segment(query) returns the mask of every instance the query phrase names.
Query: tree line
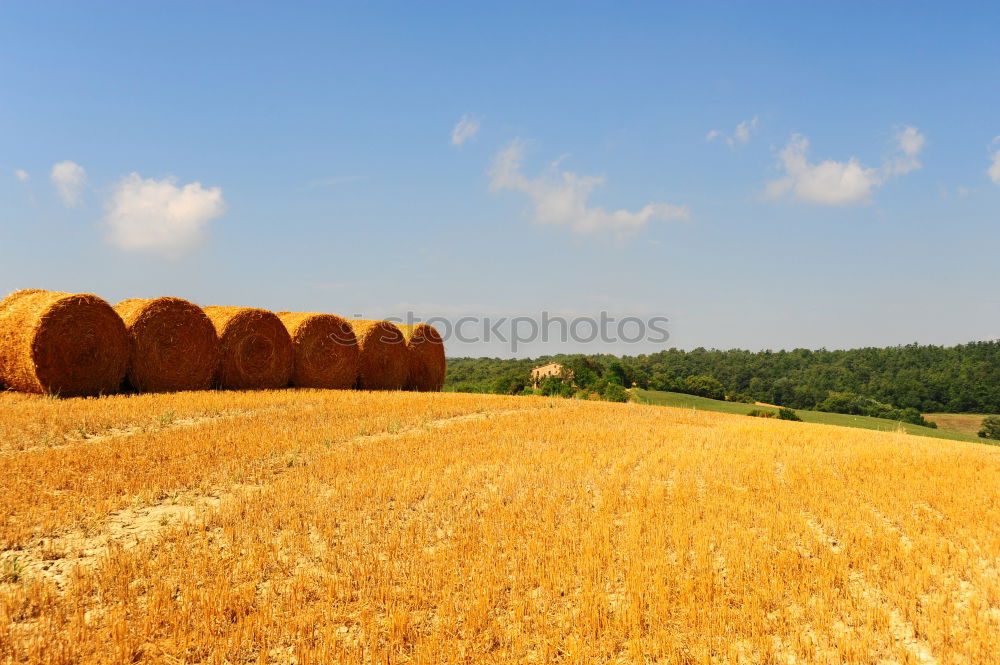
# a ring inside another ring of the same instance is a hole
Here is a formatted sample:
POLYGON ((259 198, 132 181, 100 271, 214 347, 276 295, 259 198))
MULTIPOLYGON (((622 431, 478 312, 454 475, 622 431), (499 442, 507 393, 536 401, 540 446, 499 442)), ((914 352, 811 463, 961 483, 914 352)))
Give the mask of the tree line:
POLYGON ((689 351, 674 349, 634 356, 592 355, 555 355, 533 359, 449 358, 445 390, 517 394, 531 389, 530 368, 549 362, 558 362, 573 373, 542 384, 549 394, 573 395, 575 391, 592 391, 602 395, 613 385, 699 394, 708 397, 764 402, 788 407, 854 413, 918 422, 920 413, 939 412, 970 413, 1000 413, 1000 340, 947 347, 915 344, 883 348, 762 351, 693 349, 689 351))

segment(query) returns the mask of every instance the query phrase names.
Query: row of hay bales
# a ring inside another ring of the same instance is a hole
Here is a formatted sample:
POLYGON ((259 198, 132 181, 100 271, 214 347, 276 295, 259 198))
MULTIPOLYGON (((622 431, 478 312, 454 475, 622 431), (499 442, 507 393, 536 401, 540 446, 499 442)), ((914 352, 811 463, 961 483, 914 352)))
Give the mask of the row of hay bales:
POLYGON ((129 299, 113 307, 97 296, 31 289, 15 292, 0 302, 0 386, 17 391, 72 396, 110 394, 124 390, 160 392, 217 388, 239 390, 296 387, 346 389, 440 391, 445 373, 444 343, 437 331, 427 324, 397 325, 387 321, 349 320, 331 314, 270 311, 247 307, 198 306, 181 298, 129 299))

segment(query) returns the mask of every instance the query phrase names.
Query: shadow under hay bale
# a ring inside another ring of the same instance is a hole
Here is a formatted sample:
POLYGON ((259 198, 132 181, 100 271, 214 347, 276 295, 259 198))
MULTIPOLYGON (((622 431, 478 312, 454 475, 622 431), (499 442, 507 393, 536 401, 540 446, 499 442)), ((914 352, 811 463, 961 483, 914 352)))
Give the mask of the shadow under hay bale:
POLYGON ((65 396, 93 396, 118 392, 125 375, 129 356, 128 334, 121 318, 109 304, 97 296, 30 289, 16 292, 0 302, 0 382, 10 389, 32 393, 41 393, 65 396))
POLYGON ((128 329, 130 341, 130 356, 127 380, 132 389, 142 392, 166 392, 209 389, 212 385, 219 365, 219 342, 213 323, 199 306, 183 299, 170 297, 151 299, 131 299, 120 302, 115 307, 128 329))
POLYGON ((374 390, 398 390, 402 388, 407 378, 408 370, 405 339, 399 328, 391 322, 370 320, 349 320, 357 338, 359 353, 359 365, 357 387, 361 389, 374 390))
POLYGON ((220 360, 216 378, 217 384, 220 388, 238 390, 263 389, 277 389, 287 387, 291 377, 293 366, 292 341, 284 325, 274 313, 262 309, 243 307, 209 306, 204 311, 215 327, 219 340, 220 360))
POLYGON ((398 325, 406 340, 408 375, 404 386, 406 390, 439 392, 443 387, 446 370, 446 362, 444 344, 440 335, 434 327, 424 323, 412 325, 398 325))
POLYGON ((348 389, 353 387, 358 376, 359 349, 353 329, 348 321, 336 315, 315 313, 279 312, 278 316, 287 329, 292 340, 294 361, 291 382, 295 387, 333 389, 348 389))

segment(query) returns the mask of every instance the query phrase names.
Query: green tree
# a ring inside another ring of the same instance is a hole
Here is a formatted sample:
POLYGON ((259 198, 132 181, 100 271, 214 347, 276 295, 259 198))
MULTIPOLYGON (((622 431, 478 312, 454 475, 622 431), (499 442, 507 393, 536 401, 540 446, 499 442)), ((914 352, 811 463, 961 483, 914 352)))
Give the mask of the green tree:
POLYGON ((528 377, 522 372, 518 370, 511 370, 499 378, 494 382, 492 392, 499 394, 513 395, 518 394, 523 391, 528 384, 528 377))
POLYGON ((981 430, 978 435, 983 438, 996 440, 1000 440, 1000 417, 996 416, 991 416, 984 419, 981 430))
POLYGON ((584 389, 589 388, 599 379, 599 375, 595 370, 593 361, 585 357, 577 357, 567 360, 563 366, 573 374, 573 380, 579 387, 584 389))
POLYGON ((616 359, 611 362, 608 366, 605 376, 607 380, 615 382, 623 386, 631 386, 631 381, 626 369, 620 361, 616 359))
POLYGON ((748 383, 747 392, 753 396, 758 401, 767 401, 771 398, 766 383, 760 376, 753 376, 748 383))
POLYGON ((538 391, 541 395, 548 396, 555 396, 560 394, 563 384, 563 382, 557 377, 545 377, 539 384, 538 391))
POLYGON ((632 371, 632 381, 634 386, 644 390, 650 388, 650 377, 647 371, 643 369, 636 369, 632 371))
POLYGON ((703 375, 688 376, 683 382, 683 392, 690 394, 718 400, 723 400, 726 392, 724 387, 721 382, 712 377, 703 375))
POLYGON ((792 409, 783 407, 778 410, 777 419, 800 422, 803 420, 792 409))
POLYGON ((606 401, 617 402, 624 402, 628 401, 628 396, 624 389, 619 383, 609 382, 603 393, 603 397, 606 401))
POLYGON ((649 384, 650 389, 658 391, 677 391, 679 387, 676 381, 671 377, 669 375, 662 372, 656 372, 651 378, 649 384))

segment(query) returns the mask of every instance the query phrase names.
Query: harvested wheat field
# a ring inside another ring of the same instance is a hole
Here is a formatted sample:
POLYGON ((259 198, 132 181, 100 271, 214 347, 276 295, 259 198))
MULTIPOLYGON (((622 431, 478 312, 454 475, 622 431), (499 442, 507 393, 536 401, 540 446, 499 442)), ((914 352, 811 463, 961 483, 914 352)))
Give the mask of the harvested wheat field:
POLYGON ((238 393, 182 393, 58 401, 30 395, 0 393, 0 661, 21 663, 996 663, 1000 654, 1000 449, 980 444, 630 404, 441 393, 384 393, 304 390, 238 393))

